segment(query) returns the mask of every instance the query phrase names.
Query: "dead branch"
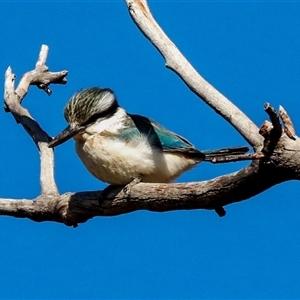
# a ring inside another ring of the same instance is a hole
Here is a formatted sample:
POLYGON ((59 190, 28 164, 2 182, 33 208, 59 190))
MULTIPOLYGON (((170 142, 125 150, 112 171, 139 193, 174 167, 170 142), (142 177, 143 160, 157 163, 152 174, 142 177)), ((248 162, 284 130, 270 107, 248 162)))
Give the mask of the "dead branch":
POLYGON ((150 41, 154 45, 164 58, 166 62, 166 67, 170 69, 176 73, 191 90, 235 128, 244 138, 248 143, 256 149, 260 149, 263 143, 263 139, 258 133, 258 128, 242 111, 210 84, 197 72, 168 37, 154 19, 151 13, 146 0, 125 0, 129 10, 130 15, 137 26, 141 31, 150 41))
POLYGON ((40 176, 41 190, 42 195, 57 196, 58 192, 54 177, 54 157, 53 150, 48 148, 47 144, 51 139, 45 131, 43 131, 37 122, 33 118, 27 110, 20 105, 26 95, 31 85, 36 85, 50 94, 51 92, 49 88, 50 83, 65 84, 66 80, 67 71, 56 72, 52 73, 45 64, 47 59, 48 51, 48 46, 42 45, 35 69, 24 74, 17 88, 15 90, 14 85, 16 76, 13 73, 10 67, 6 70, 5 77, 5 90, 4 95, 5 107, 5 111, 11 112, 18 123, 20 123, 31 137, 37 146, 40 152, 41 170, 40 176))
MULTIPOLYGON (((273 162, 258 160, 254 161, 248 166, 237 172, 222 176, 206 181, 189 183, 171 184, 158 184, 140 183, 132 187, 129 196, 122 189, 122 187, 113 189, 103 198, 103 191, 68 193, 50 198, 42 195, 33 200, 24 200, 0 199, 0 215, 7 215, 22 218, 28 218, 35 221, 53 221, 76 227, 78 223, 82 223, 96 216, 113 216, 127 213, 139 210, 146 210, 154 212, 162 212, 176 210, 182 210, 201 209, 216 210, 219 216, 225 216, 225 211, 223 206, 248 199, 262 192, 275 185, 288 180, 297 179, 299 173, 295 171, 295 166, 276 160, 277 157, 289 157, 292 153, 287 150, 280 150, 273 158, 273 162)), ((294 157, 299 161, 299 151, 297 151, 294 157)), ((300 150, 300 142, 298 138, 297 145, 300 150)), ((283 135, 282 142, 288 137, 283 135)))

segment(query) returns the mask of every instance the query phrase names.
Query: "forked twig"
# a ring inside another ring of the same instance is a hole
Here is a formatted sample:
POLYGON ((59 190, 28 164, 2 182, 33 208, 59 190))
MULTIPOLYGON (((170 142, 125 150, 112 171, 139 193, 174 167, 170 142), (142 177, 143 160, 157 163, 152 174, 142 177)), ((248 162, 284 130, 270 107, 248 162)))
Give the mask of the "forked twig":
POLYGON ((24 74, 21 79, 19 85, 15 90, 14 86, 16 77, 9 66, 5 73, 5 90, 4 94, 5 110, 12 113, 17 122, 21 124, 37 145, 40 152, 41 168, 40 179, 42 195, 49 195, 56 196, 59 194, 54 177, 54 155, 52 149, 48 148, 47 144, 51 138, 48 135, 33 118, 27 110, 21 104, 31 85, 36 85, 44 90, 49 95, 51 92, 48 86, 52 83, 63 84, 67 83, 66 79, 67 71, 54 72, 50 72, 47 66, 45 65, 47 58, 49 48, 45 45, 42 45, 36 65, 35 69, 24 74))

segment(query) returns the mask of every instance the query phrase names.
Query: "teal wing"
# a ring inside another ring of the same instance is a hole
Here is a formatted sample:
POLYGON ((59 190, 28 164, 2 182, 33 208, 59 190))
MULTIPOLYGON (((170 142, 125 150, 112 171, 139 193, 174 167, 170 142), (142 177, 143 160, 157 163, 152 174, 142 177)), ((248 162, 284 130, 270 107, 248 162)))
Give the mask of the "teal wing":
POLYGON ((166 129, 160 125, 156 122, 145 117, 138 115, 129 115, 132 122, 130 127, 130 120, 127 129, 121 133, 121 138, 126 139, 131 139, 136 135, 140 135, 142 134, 148 137, 151 145, 160 149, 166 152, 180 152, 192 154, 196 154, 202 157, 203 159, 204 155, 200 151, 196 150, 190 142, 184 138, 166 129))
POLYGON ((157 123, 153 121, 151 121, 151 125, 153 126, 154 130, 157 135, 160 142, 164 151, 188 151, 195 150, 194 146, 187 140, 179 135, 172 132, 166 129, 157 123))
POLYGON ((222 156, 233 155, 245 154, 250 149, 244 146, 234 147, 212 150, 204 151, 202 152, 198 150, 187 140, 179 135, 172 132, 163 127, 156 122, 145 117, 138 115, 129 115, 128 122, 124 125, 126 125, 126 129, 122 131, 119 136, 120 138, 128 141, 132 139, 137 136, 143 135, 147 136, 150 145, 159 149, 165 152, 169 152, 180 153, 188 158, 192 158, 196 160, 203 160, 212 161, 214 158, 222 156))

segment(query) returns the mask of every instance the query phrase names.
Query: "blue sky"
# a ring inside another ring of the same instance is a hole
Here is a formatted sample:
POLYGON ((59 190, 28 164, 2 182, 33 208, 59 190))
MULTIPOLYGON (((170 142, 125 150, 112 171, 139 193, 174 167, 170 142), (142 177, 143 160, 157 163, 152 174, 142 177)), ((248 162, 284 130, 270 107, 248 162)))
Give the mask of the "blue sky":
MULTIPOLYGON (((251 298, 298 298, 300 294, 299 275, 300 234, 299 229, 299 183, 287 182, 271 189, 247 201, 228 206, 226 217, 220 218, 212 211, 199 210, 156 213, 141 211, 115 217, 95 218, 75 229, 51 222, 40 223, 6 217, 0 217, 0 297, 21 299, 30 298, 64 299, 79 298, 117 299, 158 298, 163 299, 202 298, 251 298)), ((50 135, 54 136, 67 125, 63 117, 63 109, 70 96, 81 88, 93 86, 110 87, 117 93, 120 104, 130 112, 146 115, 187 138, 199 149, 210 149, 227 146, 244 145, 244 141, 234 129, 189 91, 176 75, 165 68, 163 58, 138 30, 130 18, 124 1, 98 2, 0 2, 1 31, 0 66, 2 73, 10 65, 19 78, 25 72, 33 68, 42 43, 50 46, 48 63, 52 71, 67 69, 69 73, 67 86, 51 86, 54 94, 50 97, 33 87, 23 103, 50 135)), ((262 105, 268 101, 276 107, 281 103, 291 115, 296 129, 300 130, 299 108, 300 58, 299 54, 300 34, 300 3, 268 2, 200 2, 150 1, 150 8, 162 27, 200 73, 245 112, 259 126, 266 118, 262 105)), ((35 198, 39 193, 39 157, 34 144, 21 127, 17 125, 11 116, 3 112, 0 121, 2 167, 1 168, 1 197, 18 198, 35 198)), ((56 149, 56 177, 60 192, 104 189, 105 185, 91 176, 85 169, 75 154, 73 140, 56 149)), ((237 163, 217 166, 204 163, 179 178, 179 182, 204 180, 242 168, 246 163, 237 163)))

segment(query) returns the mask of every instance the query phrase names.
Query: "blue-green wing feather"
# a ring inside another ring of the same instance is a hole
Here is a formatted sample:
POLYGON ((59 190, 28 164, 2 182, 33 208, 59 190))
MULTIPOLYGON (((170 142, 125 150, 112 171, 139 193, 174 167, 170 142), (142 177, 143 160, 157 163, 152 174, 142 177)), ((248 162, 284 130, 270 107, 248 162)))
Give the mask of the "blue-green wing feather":
POLYGON ((150 144, 167 152, 194 152, 200 153, 189 141, 182 137, 166 129, 154 121, 142 116, 138 115, 129 115, 131 119, 127 125, 127 129, 123 130, 120 134, 120 138, 127 140, 133 138, 134 136, 143 134, 152 140, 150 144))
POLYGON ((152 124, 155 131, 159 139, 161 144, 164 151, 186 151, 195 150, 194 146, 187 140, 179 135, 172 132, 166 129, 157 123, 153 121, 152 120, 152 124))

